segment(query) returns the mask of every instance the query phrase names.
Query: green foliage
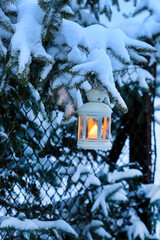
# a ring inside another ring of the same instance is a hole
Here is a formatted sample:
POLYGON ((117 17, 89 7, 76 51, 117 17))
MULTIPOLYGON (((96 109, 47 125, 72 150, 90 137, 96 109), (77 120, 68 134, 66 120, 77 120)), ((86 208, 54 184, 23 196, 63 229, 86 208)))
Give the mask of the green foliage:
POLYGON ((8 32, 12 34, 14 34, 15 30, 12 23, 11 22, 7 16, 5 16, 5 15, 1 9, 0 10, 0 26, 8 32))
MULTIPOLYGON (((54 37, 54 31, 58 31, 60 26, 61 26, 62 20, 62 18, 61 13, 64 17, 64 13, 62 9, 62 12, 61 10, 67 3, 67 1, 61 0, 51 1, 53 0, 47 1, 43 0, 39 0, 38 2, 41 8, 44 10, 45 14, 44 18, 43 19, 42 37, 42 39, 43 42, 48 42, 51 38, 53 41, 54 37)), ((70 17, 70 15, 67 15, 67 17, 70 17)))
POLYGON ((1 0, 0 5, 0 7, 3 7, 7 5, 16 3, 18 1, 16 0, 1 0))
POLYGON ((9 18, 12 18, 15 14, 15 12, 10 10, 8 10, 8 6, 9 8, 10 4, 13 4, 17 1, 15 0, 10 0, 4 1, 2 0, 0 4, 0 27, 11 34, 14 34, 15 33, 15 29, 14 24, 13 24, 11 19, 9 18))
MULTIPOLYGON (((37 16, 33 16, 37 24, 35 29, 40 29, 40 33, 33 46, 33 39, 25 41, 28 55, 22 65, 23 49, 21 38, 15 48, 13 41, 17 37, 12 18, 12 14, 4 10, 7 4, 16 1, 1 1, 0 5, 2 10, 0 25, 6 31, 12 33, 9 38, 0 40, 0 100, 1 104, 0 111, 0 192, 2 209, 6 215, 19 217, 22 222, 26 219, 56 220, 63 217, 78 232, 81 239, 122 239, 127 238, 127 228, 135 224, 130 213, 131 208, 137 221, 143 225, 146 211, 149 219, 152 218, 149 200, 146 199, 145 191, 139 194, 141 175, 138 170, 133 177, 126 176, 126 168, 130 173, 130 164, 120 167, 115 163, 117 159, 111 157, 110 153, 81 150, 76 147, 77 122, 73 115, 78 107, 76 95, 80 95, 80 88, 83 96, 86 89, 95 83, 105 89, 115 100, 120 106, 119 100, 112 93, 100 80, 98 74, 94 71, 87 72, 83 75, 79 74, 80 70, 73 71, 73 67, 78 66, 76 61, 69 60, 69 55, 84 54, 87 59, 92 50, 81 41, 74 47, 70 46, 70 42, 61 43, 60 40, 56 41, 57 36, 61 39, 66 36, 61 30, 63 18, 70 19, 76 17, 70 27, 80 23, 79 15, 85 1, 78 1, 73 14, 70 7, 72 2, 61 0, 38 0, 40 13, 44 15, 42 23, 37 20, 37 16), (116 179, 118 172, 122 177, 116 179), (82 84, 88 83, 87 88, 82 84), (20 211, 24 214, 19 215, 20 211), (66 120, 65 124, 62 119, 66 120)), ((129 64, 130 60, 145 62, 144 57, 137 55, 143 51, 154 51, 149 45, 144 47, 136 42, 128 42, 124 36, 122 44, 125 50, 126 56, 117 51, 118 41, 107 49, 107 54, 123 64, 129 64)), ((51 239, 68 239, 56 229, 27 231, 21 231, 14 228, 4 228, 11 240, 15 233, 18 239, 44 239, 49 232, 51 239)), ((107 2, 102 7, 99 0, 87 0, 85 7, 93 12, 98 22, 100 14, 105 14, 111 20, 111 5, 107 2)), ((142 92, 137 84, 130 83, 121 89, 130 109, 134 106, 130 100, 136 94, 139 105, 143 106, 142 92)), ((113 142, 115 140, 121 127, 122 114, 113 118, 113 142)), ((36 33, 27 24, 28 34, 34 37, 36 33)), ((111 35, 107 28, 103 28, 108 34, 108 38, 113 43, 111 35)), ((98 55, 92 65, 94 70, 97 65, 98 55)), ((143 116, 139 115, 135 123, 140 123, 143 116)), ((116 4, 119 11, 119 1, 112 1, 112 4, 116 4)), ((122 37, 122 32, 118 31, 117 36, 122 37)), ((75 37, 73 30, 70 37, 75 37)), ((85 29, 78 25, 82 32, 85 29)), ((141 113, 146 113, 146 107, 141 113)), ((86 26, 92 25, 88 22, 86 26)))

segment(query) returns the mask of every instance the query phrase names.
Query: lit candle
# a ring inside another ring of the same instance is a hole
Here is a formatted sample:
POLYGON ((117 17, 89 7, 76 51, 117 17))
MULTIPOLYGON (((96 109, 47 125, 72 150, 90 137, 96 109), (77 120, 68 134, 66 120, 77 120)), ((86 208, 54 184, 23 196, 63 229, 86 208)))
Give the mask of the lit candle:
POLYGON ((78 138, 77 145, 85 149, 91 149, 98 150, 96 149, 106 150, 111 148, 110 137, 110 125, 111 115, 112 111, 109 106, 104 103, 103 102, 106 93, 98 89, 92 89, 87 92, 87 94, 88 102, 82 105, 78 110, 79 117, 78 134, 78 138))
POLYGON ((88 138, 97 139, 97 133, 98 127, 96 123, 95 123, 91 128, 88 134, 88 138))

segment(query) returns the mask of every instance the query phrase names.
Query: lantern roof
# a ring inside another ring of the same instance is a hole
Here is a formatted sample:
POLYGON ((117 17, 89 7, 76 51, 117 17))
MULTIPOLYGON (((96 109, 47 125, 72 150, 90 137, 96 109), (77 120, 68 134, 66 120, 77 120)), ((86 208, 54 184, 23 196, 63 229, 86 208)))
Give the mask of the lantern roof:
POLYGON ((111 108, 106 104, 101 102, 104 100, 105 96, 105 92, 101 90, 97 89, 90 89, 86 94, 89 102, 88 102, 84 104, 78 109, 78 113, 80 114, 84 114, 101 115, 110 116, 112 112, 111 108))
POLYGON ((88 102, 84 104, 78 109, 78 113, 80 114, 84 114, 101 115, 110 116, 112 112, 111 108, 108 105, 101 102, 88 102))

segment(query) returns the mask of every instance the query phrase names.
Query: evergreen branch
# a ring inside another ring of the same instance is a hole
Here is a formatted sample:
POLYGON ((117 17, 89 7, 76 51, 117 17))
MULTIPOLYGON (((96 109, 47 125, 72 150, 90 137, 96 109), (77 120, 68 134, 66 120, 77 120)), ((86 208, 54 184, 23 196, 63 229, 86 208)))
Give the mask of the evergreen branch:
POLYGON ((56 12, 59 12, 63 6, 69 3, 69 0, 53 0, 55 1, 49 0, 48 1, 42 0, 38 0, 38 3, 41 8, 46 12, 50 9, 53 9, 55 13, 56 12))
POLYGON ((10 142, 10 138, 9 138, 12 133, 14 132, 16 124, 16 118, 14 118, 13 126, 11 130, 7 133, 7 141, 5 143, 5 147, 4 151, 0 156, 0 160, 3 159, 3 158, 6 153, 8 149, 8 146, 10 142))
POLYGON ((70 19, 75 17, 75 15, 71 8, 67 5, 66 5, 60 10, 62 18, 70 19))
POLYGON ((85 238, 86 240, 86 236, 88 240, 93 240, 91 233, 93 232, 97 234, 100 237, 111 238, 111 235, 107 232, 106 232, 104 228, 104 224, 103 222, 99 220, 94 219, 86 226, 85 227, 82 233, 82 234, 85 238))
MULTIPOLYGON (((121 97, 121 101, 119 101, 119 100, 112 90, 111 89, 113 88, 107 88, 104 84, 103 86, 104 90, 106 91, 111 101, 115 102, 118 107, 119 107, 122 112, 126 114, 128 112, 128 108, 126 104, 125 103, 121 97)), ((115 87, 114 90, 115 91, 118 93, 118 92, 115 87)), ((99 83, 99 87, 101 84, 102 83, 99 83)), ((97 80, 98 82, 100 81, 98 80, 97 80)))
POLYGON ((92 207, 91 211, 93 212, 97 211, 100 206, 101 206, 101 207, 106 218, 108 217, 108 209, 106 208, 109 208, 107 201, 106 201, 107 199, 110 200, 110 198, 122 188, 122 184, 120 183, 114 183, 116 184, 105 185, 102 189, 100 193, 96 199, 92 207))
POLYGON ((105 14, 105 16, 109 19, 107 20, 111 21, 112 13, 111 6, 106 4, 107 5, 101 6, 99 6, 99 9, 101 14, 105 14))
POLYGON ((0 7, 7 6, 5 5, 13 4, 19 1, 17 0, 1 0, 0 3, 0 7))
POLYGON ((138 5, 137 4, 137 0, 134 0, 134 6, 138 5))
POLYGON ((17 75, 18 79, 22 80, 21 81, 21 83, 23 86, 27 86, 28 85, 28 81, 29 77, 30 67, 29 68, 30 64, 28 61, 28 64, 27 62, 23 68, 23 71, 20 67, 20 65, 17 67, 19 67, 17 71, 17 75))
POLYGON ((2 74, 2 76, 0 80, 0 94, 1 96, 1 92, 5 86, 6 82, 6 78, 7 74, 2 74))
POLYGON ((148 52, 149 53, 156 53, 157 51, 155 48, 150 45, 146 43, 143 43, 143 46, 138 45, 140 44, 135 44, 134 46, 134 44, 131 46, 126 46, 127 49, 132 49, 138 52, 139 53, 140 52, 141 53, 145 52, 144 53, 148 52))
POLYGON ((129 54, 131 59, 132 60, 137 63, 147 64, 146 63, 148 62, 146 58, 142 56, 141 57, 138 53, 137 55, 137 52, 132 49, 128 49, 129 54))
POLYGON ((133 17, 142 12, 146 10, 147 8, 147 6, 145 6, 141 8, 137 8, 134 12, 132 16, 133 16, 133 17))
POLYGON ((36 51, 38 52, 34 52, 34 55, 32 57, 33 60, 39 63, 49 65, 53 65, 53 62, 51 56, 48 54, 45 55, 45 54, 40 53, 40 51, 36 51))
POLYGON ((40 75, 40 82, 47 78, 47 77, 51 70, 53 65, 53 62, 50 62, 48 65, 47 61, 44 67, 43 67, 41 72, 40 75))
POLYGON ((16 33, 15 32, 15 28, 8 17, 6 16, 2 10, 1 8, 0 11, 0 25, 3 29, 12 34, 16 33))
POLYGON ((115 57, 116 59, 117 60, 121 62, 122 64, 126 65, 130 65, 130 61, 129 56, 127 53, 128 57, 126 60, 126 57, 119 54, 116 50, 116 49, 107 48, 107 53, 111 56, 115 57))
POLYGON ((118 100, 118 99, 113 96, 112 92, 107 89, 105 90, 108 92, 110 99, 113 99, 111 100, 115 101, 116 105, 119 106, 119 107, 123 113, 127 113, 128 111, 128 107, 126 106, 125 108, 118 100))
POLYGON ((2 59, 5 59, 7 51, 7 50, 4 46, 0 38, 0 57, 1 55, 2 59))
POLYGON ((39 232, 46 232, 53 229, 57 230, 70 235, 73 237, 77 238, 78 236, 77 234, 69 224, 62 220, 50 221, 41 221, 34 219, 25 219, 21 220, 17 218, 13 217, 1 217, 0 220, 0 227, 1 231, 8 231, 17 230, 21 232, 34 232, 32 231, 39 232))
MULTIPOLYGON (((37 62, 38 62, 40 66, 42 64, 41 80, 45 79, 50 71, 53 64, 52 57, 46 52, 41 40, 41 27, 40 23, 36 17, 36 12, 35 10, 33 16, 31 13, 31 9, 35 9, 35 5, 34 2, 28 5, 26 1, 23 2, 22 0, 21 7, 18 14, 19 20, 16 26, 16 30, 11 40, 10 49, 9 62, 8 60, 7 68, 10 66, 14 66, 14 74, 18 76, 18 77, 24 85, 26 85, 28 81, 30 70, 30 66, 33 60, 37 62), (27 9, 22 15, 22 11, 23 7, 27 9), (30 26, 31 20, 32 22, 34 18, 34 23, 32 27, 30 26), (24 23, 25 21, 25 27, 23 27, 24 23), (32 37, 28 37, 28 35, 30 36, 32 37), (27 17, 27 22, 26 20, 27 17)), ((40 11, 38 4, 37 3, 36 10, 40 11)))
POLYGON ((44 42, 50 39, 51 34, 52 35, 54 36, 55 35, 51 32, 54 31, 58 31, 62 23, 62 19, 59 13, 56 12, 52 9, 50 9, 45 15, 43 19, 43 24, 41 34, 42 42, 44 42))
POLYGON ((47 11, 50 6, 50 1, 40 0, 38 0, 38 3, 41 8, 46 12, 47 12, 47 11))
POLYGON ((116 5, 117 6, 117 10, 120 11, 120 7, 119 0, 112 0, 112 5, 116 5))

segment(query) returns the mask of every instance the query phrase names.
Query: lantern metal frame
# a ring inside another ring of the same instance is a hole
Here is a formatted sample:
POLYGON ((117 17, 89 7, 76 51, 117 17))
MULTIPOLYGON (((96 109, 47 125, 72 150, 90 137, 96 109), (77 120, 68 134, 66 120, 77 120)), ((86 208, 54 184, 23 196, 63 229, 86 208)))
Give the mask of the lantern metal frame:
POLYGON ((107 150, 111 148, 110 138, 111 128, 111 115, 112 111, 110 107, 106 104, 101 102, 104 100, 105 94, 102 90, 94 89, 92 89, 86 93, 87 97, 89 101, 81 106, 78 110, 79 117, 78 128, 78 138, 77 145, 85 149, 92 149, 96 150, 99 149, 103 150, 107 150), (87 139, 86 134, 88 125, 87 121, 88 117, 96 117, 98 122, 97 131, 97 135, 96 139, 87 139), (105 120, 105 116, 107 121, 107 126, 106 131, 103 132, 102 127, 102 121, 103 117, 105 120), (102 133, 107 134, 108 132, 108 138, 102 139, 102 133), (80 123, 80 117, 82 117, 84 123, 80 123), (82 136, 80 138, 80 132, 82 136), (109 119, 109 124, 108 122, 109 119))

